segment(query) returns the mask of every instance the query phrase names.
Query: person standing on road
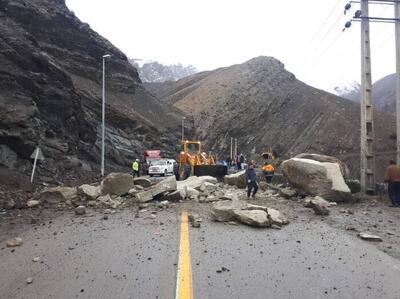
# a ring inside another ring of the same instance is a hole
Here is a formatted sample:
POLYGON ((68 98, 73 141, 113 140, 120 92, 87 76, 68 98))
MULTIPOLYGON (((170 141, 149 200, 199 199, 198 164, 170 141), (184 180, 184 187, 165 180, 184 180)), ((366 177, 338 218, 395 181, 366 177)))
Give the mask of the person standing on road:
POLYGON ((179 168, 179 163, 175 162, 173 165, 173 170, 176 180, 179 181, 180 177, 179 170, 180 166, 179 168))
POLYGON ((139 159, 137 159, 133 162, 132 167, 133 173, 133 177, 137 176, 138 177, 139 177, 139 173, 140 167, 139 159))
POLYGON ((272 164, 268 164, 268 162, 266 162, 262 169, 267 183, 271 183, 273 178, 275 169, 274 168, 272 164))
POLYGON ((245 172, 245 176, 247 187, 247 198, 249 199, 252 192, 252 197, 255 198, 255 196, 258 190, 258 187, 256 179, 256 173, 254 167, 254 163, 255 162, 251 161, 248 166, 248 167, 245 172))
POLYGON ((400 206, 400 166, 396 165, 396 163, 394 160, 390 160, 389 165, 386 170, 384 180, 388 185, 388 191, 389 197, 391 201, 391 207, 396 207, 400 206))

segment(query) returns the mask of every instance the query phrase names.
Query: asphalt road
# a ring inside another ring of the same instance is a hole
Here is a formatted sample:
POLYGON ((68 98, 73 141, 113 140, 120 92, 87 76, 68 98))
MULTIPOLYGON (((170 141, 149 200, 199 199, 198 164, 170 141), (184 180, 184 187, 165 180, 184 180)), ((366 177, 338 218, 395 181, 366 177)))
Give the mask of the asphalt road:
MULTIPOLYGON (((189 228, 193 289, 194 298, 210 298, 214 299, 231 298, 400 298, 400 261, 381 251, 375 246, 319 221, 302 222, 295 220, 281 230, 256 229, 240 225, 231 225, 211 222, 205 205, 194 209, 204 217, 201 228, 189 228)), ((69 212, 44 223, 27 228, 19 234, 24 240, 24 244, 14 249, 6 248, 4 240, 0 245, 0 298, 175 298, 180 244, 181 212, 185 204, 152 214, 151 210, 140 213, 139 218, 135 218, 135 210, 126 210, 110 215, 108 220, 103 220, 101 213, 93 212, 86 216, 76 216, 69 212), (25 281, 28 277, 34 278, 30 285, 25 281), (39 262, 32 262, 33 257, 41 257, 39 262)))

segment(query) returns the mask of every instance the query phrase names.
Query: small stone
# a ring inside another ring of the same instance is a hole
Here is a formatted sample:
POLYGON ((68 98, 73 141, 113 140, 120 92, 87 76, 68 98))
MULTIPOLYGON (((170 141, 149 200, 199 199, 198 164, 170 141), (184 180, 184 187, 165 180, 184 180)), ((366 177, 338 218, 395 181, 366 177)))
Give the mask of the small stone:
POLYGON ((36 207, 39 206, 40 202, 37 200, 29 200, 27 203, 27 207, 30 208, 36 207))
POLYGON ((26 284, 31 284, 33 282, 33 278, 32 277, 28 277, 26 281, 28 283, 26 284))
POLYGON ((102 212, 105 214, 111 214, 112 210, 110 209, 106 209, 102 212))
POLYGON ((86 210, 85 206, 77 206, 79 207, 75 208, 75 214, 78 215, 82 215, 86 214, 86 210))
POLYGON ((370 241, 382 242, 383 241, 382 238, 376 235, 372 235, 367 233, 361 232, 363 233, 359 233, 358 235, 361 239, 365 240, 370 241))
POLYGON ((40 258, 38 257, 34 257, 32 261, 35 262, 39 262, 40 260, 40 258))
POLYGON ((69 245, 68 250, 74 250, 76 248, 72 246, 70 246, 69 245))
POLYGON ((17 247, 22 245, 23 243, 23 242, 22 238, 17 237, 12 239, 11 239, 7 241, 7 247, 17 247))
POLYGON ((104 220, 108 220, 108 215, 104 215, 102 219, 104 220))

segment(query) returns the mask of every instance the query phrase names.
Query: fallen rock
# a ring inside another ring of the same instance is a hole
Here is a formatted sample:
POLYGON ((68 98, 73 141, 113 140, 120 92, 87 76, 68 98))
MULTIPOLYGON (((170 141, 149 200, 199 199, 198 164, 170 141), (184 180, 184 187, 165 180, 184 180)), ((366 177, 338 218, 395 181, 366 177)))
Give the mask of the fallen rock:
POLYGON ((270 220, 269 220, 267 212, 263 210, 234 210, 233 212, 235 216, 235 219, 240 222, 251 226, 262 227, 269 227, 271 224, 270 220))
POLYGON ((180 190, 184 190, 186 186, 194 189, 199 189, 203 183, 208 182, 208 183, 217 184, 218 182, 216 178, 209 176, 202 176, 198 177, 194 176, 191 176, 186 179, 187 180, 177 182, 177 189, 180 190))
POLYGON ((76 215, 82 215, 86 214, 86 210, 85 206, 79 206, 74 209, 76 210, 74 210, 76 215))
POLYGON ((139 178, 134 178, 133 181, 135 186, 140 186, 144 188, 149 188, 152 184, 151 180, 149 178, 143 177, 137 177, 139 178))
POLYGON ((186 198, 199 197, 200 193, 199 191, 193 188, 186 186, 184 190, 185 194, 186 194, 186 198))
POLYGON ((35 257, 31 260, 34 262, 39 262, 40 261, 40 257, 35 257))
POLYGON ((99 186, 94 186, 86 184, 85 184, 78 187, 78 194, 83 196, 87 198, 89 200, 96 200, 101 194, 101 187, 99 186))
POLYGON ((329 215, 330 211, 329 209, 330 203, 323 198, 319 196, 317 196, 311 199, 306 199, 304 205, 305 207, 312 208, 317 215, 329 215))
POLYGON ((236 186, 239 188, 246 188, 245 173, 245 171, 244 170, 233 174, 227 175, 224 178, 224 183, 228 185, 235 186, 236 186))
POLYGON ((108 193, 107 195, 101 196, 97 198, 97 206, 109 208, 115 209, 119 207, 121 204, 121 202, 116 199, 111 198, 111 197, 108 193))
POLYGON ((105 177, 101 183, 101 194, 104 195, 108 194, 120 196, 128 193, 134 186, 133 179, 131 175, 127 173, 111 173, 105 177))
POLYGON ((302 153, 297 155, 296 154, 295 158, 306 159, 308 159, 323 163, 325 162, 332 163, 336 163, 339 165, 341 173, 345 180, 349 179, 350 173, 350 172, 346 164, 337 158, 336 157, 319 154, 302 153))
POLYGON ((69 201, 73 201, 77 199, 78 199, 78 192, 76 187, 52 187, 54 188, 49 188, 42 191, 38 196, 40 200, 40 202, 45 204, 54 205, 64 202, 69 201))
POLYGON ((23 242, 22 238, 18 237, 15 238, 11 239, 9 239, 6 243, 8 248, 9 247, 17 247, 22 245, 23 243, 23 242))
POLYGON ((129 195, 133 196, 139 192, 139 190, 135 188, 133 188, 129 190, 128 193, 129 195))
POLYGON ((136 196, 135 201, 140 203, 147 202, 153 200, 153 198, 168 191, 169 192, 178 190, 177 189, 177 182, 175 176, 170 176, 155 185, 153 185, 150 189, 137 193, 136 196))
POLYGON ((200 187, 200 191, 205 195, 207 196, 216 191, 217 189, 217 185, 208 182, 204 182, 200 187))
POLYGON ((236 220, 236 216, 234 212, 234 210, 240 210, 248 206, 245 202, 224 200, 225 201, 221 201, 215 202, 212 206, 211 211, 211 215, 214 220, 220 222, 227 222, 236 220))
POLYGON ((349 188, 345 182, 339 163, 321 162, 315 160, 298 158, 293 158, 282 162, 282 171, 291 185, 312 196, 320 196, 330 201, 347 201, 351 199, 351 193, 349 188))
POLYGON ((168 201, 177 202, 185 199, 185 197, 181 191, 178 190, 176 191, 171 192, 166 195, 166 198, 168 201))
POLYGON ((296 196, 297 194, 298 193, 294 190, 290 188, 280 188, 278 192, 281 197, 288 199, 290 199, 296 196))
POLYGON ((31 284, 33 282, 33 278, 32 277, 28 277, 26 281, 28 283, 26 284, 31 284))
POLYGON ((372 235, 364 232, 362 232, 358 234, 359 237, 364 240, 370 241, 381 242, 383 241, 381 237, 376 235, 372 235))
POLYGON ((271 225, 276 225, 280 226, 285 225, 289 223, 289 221, 285 215, 279 211, 275 209, 271 208, 267 208, 268 217, 270 221, 271 225))
POLYGON ((191 223, 192 227, 196 228, 200 228, 202 220, 202 218, 197 214, 189 214, 188 217, 189 222, 191 223))
POLYGON ((169 205, 169 201, 167 200, 166 200, 159 202, 158 205, 159 208, 167 208, 169 205))
POLYGON ((32 208, 36 207, 40 205, 40 201, 36 200, 28 200, 27 202, 27 206, 28 208, 32 208))

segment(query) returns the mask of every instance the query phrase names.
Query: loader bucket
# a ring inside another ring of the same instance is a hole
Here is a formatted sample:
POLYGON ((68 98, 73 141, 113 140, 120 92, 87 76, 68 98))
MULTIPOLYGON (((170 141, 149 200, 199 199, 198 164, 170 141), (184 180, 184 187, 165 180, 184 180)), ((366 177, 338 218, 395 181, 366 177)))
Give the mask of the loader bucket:
POLYGON ((212 176, 218 178, 222 178, 227 174, 228 170, 227 166, 223 165, 196 165, 198 166, 194 166, 194 175, 197 176, 212 176))

